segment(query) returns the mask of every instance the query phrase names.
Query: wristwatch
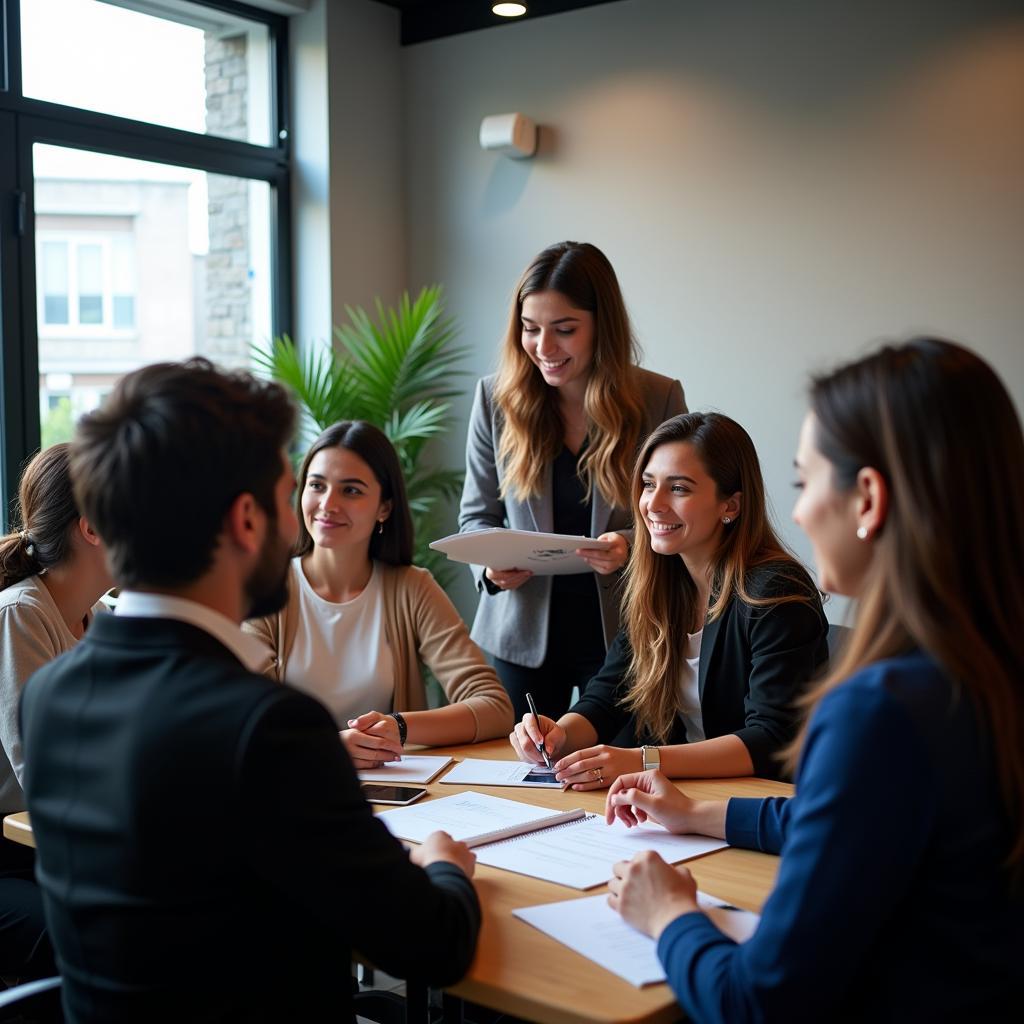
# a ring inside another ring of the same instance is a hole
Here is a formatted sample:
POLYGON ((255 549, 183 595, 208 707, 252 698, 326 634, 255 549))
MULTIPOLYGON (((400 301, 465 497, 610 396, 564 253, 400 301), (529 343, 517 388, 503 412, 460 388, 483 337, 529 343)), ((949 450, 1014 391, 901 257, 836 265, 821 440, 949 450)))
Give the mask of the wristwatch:
POLYGON ((399 730, 399 736, 400 744, 404 747, 407 737, 407 724, 402 714, 398 712, 391 712, 390 714, 396 722, 399 730))
POLYGON ((659 747, 645 745, 641 747, 643 766, 643 770, 660 769, 661 760, 659 747))

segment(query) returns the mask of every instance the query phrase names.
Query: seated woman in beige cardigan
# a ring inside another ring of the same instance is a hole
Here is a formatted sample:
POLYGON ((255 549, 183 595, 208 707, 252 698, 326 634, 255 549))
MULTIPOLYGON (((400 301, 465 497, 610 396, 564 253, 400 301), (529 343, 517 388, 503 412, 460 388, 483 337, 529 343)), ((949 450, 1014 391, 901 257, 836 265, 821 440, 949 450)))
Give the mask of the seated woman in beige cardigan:
POLYGON ((400 466, 393 445, 379 429, 365 422, 343 420, 320 434, 304 459, 298 478, 299 535, 289 574, 289 599, 282 612, 244 624, 270 649, 265 673, 317 696, 333 714, 357 770, 400 759, 403 744, 446 745, 481 741, 508 734, 514 721, 511 704, 494 671, 471 639, 458 612, 428 571, 412 566, 413 528, 400 466), (428 710, 421 661, 437 676, 450 704, 428 710))

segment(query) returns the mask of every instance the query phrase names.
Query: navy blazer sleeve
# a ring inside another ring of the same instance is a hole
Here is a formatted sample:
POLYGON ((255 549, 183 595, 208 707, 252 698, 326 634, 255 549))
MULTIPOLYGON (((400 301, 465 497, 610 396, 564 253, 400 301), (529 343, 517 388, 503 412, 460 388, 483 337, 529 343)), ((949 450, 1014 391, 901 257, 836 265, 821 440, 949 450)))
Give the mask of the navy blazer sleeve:
POLYGON ((471 881, 455 865, 435 864, 424 870, 412 864, 405 849, 374 816, 359 787, 357 777, 328 713, 315 701, 282 687, 277 697, 259 707, 239 748, 239 765, 241 849, 257 873, 329 928, 335 927, 374 964, 392 974, 438 986, 452 985, 466 972, 473 957, 480 924, 480 906, 471 881))
POLYGON ((813 1021, 829 1019, 840 1005, 878 931, 911 883, 936 807, 926 754, 904 709, 893 698, 847 686, 836 691, 819 706, 801 765, 797 801, 730 801, 726 835, 730 842, 764 849, 785 846, 776 886, 765 905, 757 933, 741 946, 721 934, 703 913, 685 914, 668 926, 659 939, 658 952, 682 1007, 696 1020, 734 1024, 749 1021, 813 1021))

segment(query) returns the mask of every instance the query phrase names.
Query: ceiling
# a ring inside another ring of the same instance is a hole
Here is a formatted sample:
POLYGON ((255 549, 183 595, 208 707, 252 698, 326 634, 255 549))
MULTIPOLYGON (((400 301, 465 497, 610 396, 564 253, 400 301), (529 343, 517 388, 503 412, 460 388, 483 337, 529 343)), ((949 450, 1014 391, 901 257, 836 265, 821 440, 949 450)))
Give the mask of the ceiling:
POLYGON ((449 36, 476 29, 505 26, 527 20, 609 2, 615 0, 522 0, 528 8, 527 14, 513 18, 501 17, 491 13, 491 0, 377 0, 401 11, 401 44, 406 45, 449 36))

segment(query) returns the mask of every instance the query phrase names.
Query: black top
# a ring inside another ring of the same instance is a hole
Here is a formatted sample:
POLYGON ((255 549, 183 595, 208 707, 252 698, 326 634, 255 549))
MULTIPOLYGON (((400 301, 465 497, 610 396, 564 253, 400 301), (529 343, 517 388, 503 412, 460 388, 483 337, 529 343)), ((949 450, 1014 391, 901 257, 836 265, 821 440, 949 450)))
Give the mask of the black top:
MULTIPOLYGON (((794 703, 812 677, 819 675, 828 659, 827 625, 818 592, 807 574, 793 563, 772 563, 750 571, 746 582, 749 593, 756 598, 795 592, 805 593, 809 600, 758 607, 734 598, 718 618, 704 625, 699 662, 698 683, 705 738, 736 734, 748 748, 756 776, 777 777, 782 773, 776 756, 794 737, 801 717, 794 703), (800 582, 786 578, 796 576, 800 582)), ((599 743, 612 743, 631 718, 621 703, 628 691, 625 676, 632 655, 626 632, 620 631, 610 648, 602 670, 589 682, 583 696, 570 710, 585 717, 596 728, 599 743)), ((678 714, 667 744, 686 743, 685 724, 678 714)), ((654 742, 648 735, 635 736, 636 744, 654 742)))
POLYGON ((317 700, 245 670, 221 643, 194 626, 170 620, 100 616, 75 649, 30 678, 21 703, 27 800, 37 846, 37 871, 60 968, 66 1019, 75 1022, 353 1021, 348 970, 352 946, 389 973, 441 986, 455 983, 471 962, 479 926, 479 905, 471 883, 457 867, 441 863, 421 871, 370 810, 330 715, 317 700))
MULTIPOLYGON (((592 654, 595 662, 605 650, 599 597, 593 571, 578 574, 557 575, 552 578, 552 591, 550 636, 563 639, 581 658, 592 654)), ((555 533, 579 536, 590 536, 593 507, 578 471, 580 457, 586 448, 585 443, 575 455, 564 445, 553 463, 553 529, 555 533)))

